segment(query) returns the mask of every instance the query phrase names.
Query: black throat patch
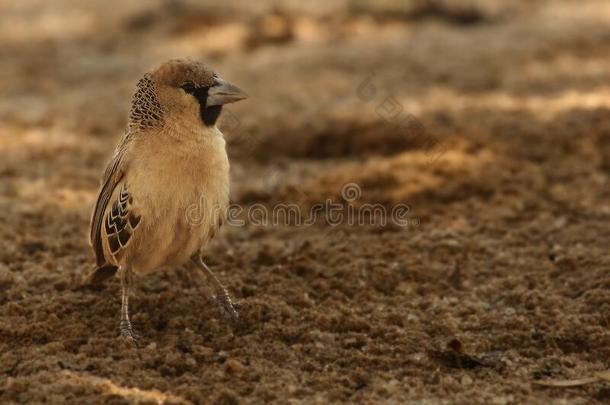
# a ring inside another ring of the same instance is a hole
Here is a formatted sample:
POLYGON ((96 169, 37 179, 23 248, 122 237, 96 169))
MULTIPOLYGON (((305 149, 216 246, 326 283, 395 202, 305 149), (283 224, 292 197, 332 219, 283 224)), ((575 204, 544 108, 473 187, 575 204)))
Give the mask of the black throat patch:
POLYGON ((222 105, 214 106, 207 107, 208 87, 201 88, 195 88, 188 92, 191 94, 198 100, 200 107, 200 116, 204 125, 210 127, 215 125, 219 117, 222 110, 222 105))
POLYGON ((200 106, 200 114, 204 125, 209 126, 214 126, 220 115, 222 109, 221 105, 216 106, 206 107, 200 106))

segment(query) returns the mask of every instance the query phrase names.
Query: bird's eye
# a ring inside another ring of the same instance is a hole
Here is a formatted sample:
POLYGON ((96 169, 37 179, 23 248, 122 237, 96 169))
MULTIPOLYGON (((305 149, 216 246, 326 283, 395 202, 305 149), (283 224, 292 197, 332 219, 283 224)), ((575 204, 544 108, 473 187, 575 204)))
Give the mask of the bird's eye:
POLYGON ((195 89, 195 85, 191 82, 185 82, 181 87, 185 92, 190 94, 194 93, 195 89))

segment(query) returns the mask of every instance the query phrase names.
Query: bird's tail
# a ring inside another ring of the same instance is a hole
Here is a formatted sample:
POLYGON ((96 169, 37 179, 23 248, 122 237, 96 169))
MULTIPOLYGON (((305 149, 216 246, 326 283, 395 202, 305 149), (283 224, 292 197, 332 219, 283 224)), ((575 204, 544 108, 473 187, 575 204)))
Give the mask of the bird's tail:
POLYGON ((105 282, 109 278, 115 275, 119 267, 109 264, 105 264, 101 266, 96 266, 94 270, 85 278, 84 284, 89 285, 99 285, 105 282))

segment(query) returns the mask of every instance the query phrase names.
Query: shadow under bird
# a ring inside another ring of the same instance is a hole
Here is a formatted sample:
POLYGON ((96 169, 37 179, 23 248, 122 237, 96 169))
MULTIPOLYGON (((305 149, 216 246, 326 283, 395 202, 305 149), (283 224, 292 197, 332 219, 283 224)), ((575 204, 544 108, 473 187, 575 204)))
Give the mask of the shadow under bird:
POLYGON ((129 315, 129 299, 134 273, 144 274, 166 266, 178 266, 191 261, 203 272, 215 290, 216 298, 227 315, 236 320, 238 316, 227 291, 202 260, 201 251, 220 226, 229 203, 229 163, 222 134, 216 126, 223 105, 244 99, 248 96, 239 88, 224 80, 203 64, 188 60, 169 60, 145 75, 139 81, 132 102, 127 129, 105 171, 90 225, 90 241, 96 255, 96 268, 89 277, 89 282, 97 284, 116 274, 120 277, 122 291, 120 334, 137 344, 137 337, 132 328, 129 315), (197 207, 200 219, 193 221, 188 214, 192 207, 197 207))

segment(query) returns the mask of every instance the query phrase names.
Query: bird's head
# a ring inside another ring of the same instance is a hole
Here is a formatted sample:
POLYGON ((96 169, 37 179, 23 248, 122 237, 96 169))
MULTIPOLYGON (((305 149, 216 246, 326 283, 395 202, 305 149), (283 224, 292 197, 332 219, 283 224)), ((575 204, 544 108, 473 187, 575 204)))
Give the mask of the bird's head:
POLYGON ((140 82, 132 106, 132 112, 139 107, 142 111, 146 109, 159 110, 158 114, 163 120, 168 119, 199 123, 208 127, 214 127, 224 105, 247 98, 246 93, 234 85, 222 79, 213 71, 201 63, 188 60, 171 60, 164 63, 145 76, 140 82))

